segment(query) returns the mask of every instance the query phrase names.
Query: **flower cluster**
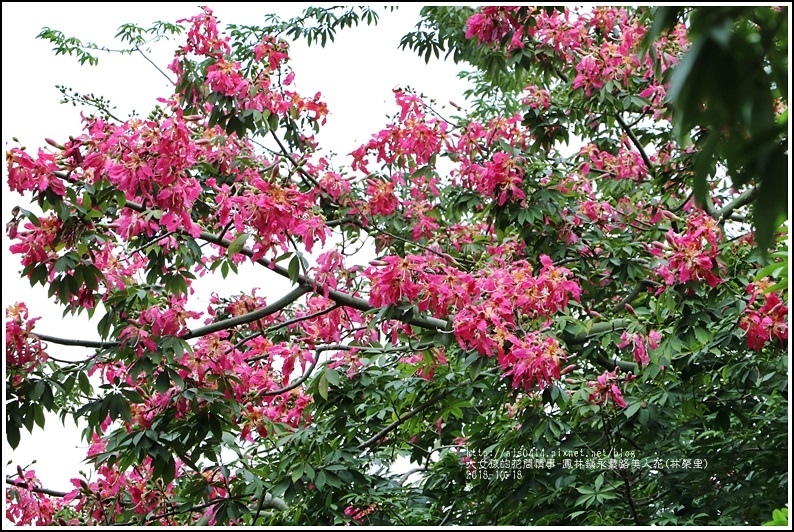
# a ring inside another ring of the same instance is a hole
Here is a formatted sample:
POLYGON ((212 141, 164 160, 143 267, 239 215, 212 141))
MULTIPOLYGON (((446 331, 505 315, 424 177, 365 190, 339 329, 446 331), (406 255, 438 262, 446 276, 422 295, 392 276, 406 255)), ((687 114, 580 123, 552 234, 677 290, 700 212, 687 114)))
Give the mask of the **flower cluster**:
POLYGON ((621 380, 633 380, 634 376, 630 375, 623 379, 614 372, 606 371, 597 377, 597 382, 588 384, 589 388, 594 390, 589 397, 589 402, 596 405, 601 405, 610 400, 619 407, 626 408, 627 404, 623 398, 621 390, 618 385, 621 380))
MULTIPOLYGON (((16 303, 6 308, 6 364, 10 372, 25 374, 30 372, 47 360, 47 355, 40 339, 31 332, 40 317, 28 319, 28 309, 24 303, 16 303)), ((21 380, 22 375, 15 375, 15 380, 21 380)))
POLYGON ((402 111, 397 125, 391 125, 378 133, 366 144, 351 152, 353 158, 352 169, 370 173, 367 167, 370 152, 375 152, 377 162, 392 164, 401 159, 408 159, 417 166, 427 164, 433 156, 439 153, 447 136, 447 123, 439 119, 427 116, 426 106, 416 95, 400 90, 394 90, 395 98, 402 111))
POLYGON ((665 235, 667 246, 657 242, 651 250, 652 254, 666 260, 657 267, 656 271, 664 280, 667 286, 686 283, 690 281, 704 281, 713 288, 724 281, 713 271, 719 266, 724 269, 717 260, 719 253, 718 245, 721 240, 721 233, 718 228, 717 221, 704 213, 695 212, 688 218, 686 229, 683 234, 679 234, 670 229, 665 235))
POLYGON ((371 305, 381 307, 401 302, 410 302, 417 305, 420 311, 432 310, 436 316, 447 317, 452 310, 462 308, 471 301, 471 294, 475 289, 473 276, 448 265, 440 257, 434 256, 408 254, 404 257, 388 256, 373 262, 364 272, 371 282, 369 297, 371 305))
POLYGON ((6 482, 14 486, 6 489, 6 511, 5 518, 12 523, 22 526, 47 526, 53 524, 53 517, 59 509, 58 501, 39 494, 34 490, 43 487, 34 470, 23 471, 18 465, 16 478, 12 479, 7 478, 6 482))
POLYGON ((372 504, 367 507, 362 509, 353 506, 349 506, 344 510, 344 514, 348 516, 352 519, 360 523, 363 523, 366 516, 377 510, 378 508, 376 504, 372 504))
POLYGON ((773 284, 768 277, 757 282, 749 283, 746 290, 751 295, 738 326, 747 333, 747 345, 752 349, 761 350, 765 344, 775 338, 779 341, 781 346, 785 346, 788 338, 788 326, 786 322, 788 315, 788 308, 782 301, 776 292, 763 293, 773 284))
POLYGON ((523 32, 523 27, 517 17, 517 13, 520 8, 513 6, 490 6, 484 8, 479 12, 471 16, 466 23, 466 32, 465 37, 468 39, 476 36, 479 44, 493 45, 497 46, 508 34, 513 33, 508 49, 523 48, 522 36, 523 32))
POLYGON ((595 145, 589 145, 581 148, 579 154, 588 156, 588 160, 582 163, 580 170, 583 175, 588 174, 593 168, 599 172, 615 179, 642 182, 648 178, 648 169, 640 154, 623 143, 620 147, 616 155, 600 150, 595 145))
POLYGON ((6 152, 6 163, 8 170, 8 184, 11 191, 18 192, 22 194, 29 191, 41 191, 50 190, 59 196, 65 196, 65 186, 61 178, 57 177, 54 173, 59 170, 56 156, 40 148, 35 159, 17 147, 6 152))
POLYGON ((632 333, 624 331, 621 336, 621 342, 617 347, 623 349, 631 344, 635 361, 641 366, 648 365, 650 361, 648 353, 648 347, 652 350, 657 349, 661 340, 661 335, 657 331, 653 330, 646 336, 639 333, 632 333))
POLYGON ((522 338, 518 338, 514 335, 509 335, 508 339, 511 343, 511 348, 499 354, 498 361, 504 372, 504 376, 513 376, 512 386, 515 390, 520 385, 527 391, 531 390, 535 384, 540 390, 560 379, 560 369, 561 361, 568 359, 556 338, 536 332, 531 332, 522 338))

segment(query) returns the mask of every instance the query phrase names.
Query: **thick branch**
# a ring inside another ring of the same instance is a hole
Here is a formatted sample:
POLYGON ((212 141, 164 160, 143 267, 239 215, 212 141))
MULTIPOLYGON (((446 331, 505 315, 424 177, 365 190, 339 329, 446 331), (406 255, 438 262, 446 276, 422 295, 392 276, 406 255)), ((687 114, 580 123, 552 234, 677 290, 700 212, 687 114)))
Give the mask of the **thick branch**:
POLYGON ((28 483, 21 481, 17 481, 10 478, 6 476, 6 483, 16 487, 24 489, 28 489, 34 492, 55 497, 64 497, 68 494, 66 492, 57 491, 44 488, 35 487, 31 487, 28 483))
POLYGON ((629 320, 623 319, 615 319, 610 321, 594 323, 588 331, 579 333, 575 335, 564 333, 562 336, 563 340, 569 345, 577 345, 585 343, 587 340, 604 333, 616 331, 625 329, 630 324, 629 320))
MULTIPOLYGON (((311 290, 308 286, 300 286, 272 304, 249 313, 224 320, 190 331, 180 338, 187 340, 207 335, 216 332, 252 322, 279 311, 311 290)), ((43 341, 61 345, 76 346, 100 349, 117 347, 122 344, 119 342, 107 342, 84 340, 67 339, 36 333, 32 333, 43 341)))
POLYGON ((624 471, 620 471, 620 475, 623 481, 626 494, 629 505, 635 525, 639 526, 643 526, 643 524, 639 517, 632 495, 631 490, 631 486, 628 478, 628 474, 624 471))
POLYGON ((60 345, 73 346, 100 349, 117 347, 122 344, 119 342, 107 342, 86 340, 68 339, 51 336, 49 335, 32 332, 31 334, 43 341, 60 345))
MULTIPOLYGON (((366 300, 328 288, 328 298, 338 304, 364 312, 375 310, 366 300)), ((414 317, 401 320, 406 323, 427 329, 447 330, 449 325, 447 321, 431 317, 414 317)), ((202 231, 198 238, 205 241, 227 248, 231 245, 232 241, 206 231, 202 231)), ((266 267, 285 278, 292 279, 287 269, 264 258, 259 258, 254 262, 266 267)), ((319 293, 323 292, 326 287, 312 279, 303 275, 299 275, 296 280, 299 285, 306 286, 319 293)), ((144 206, 133 201, 127 200, 125 206, 140 213, 146 212, 144 206)), ((255 253, 249 247, 244 247, 238 252, 252 259, 255 253)), ((64 179, 69 179, 66 172, 58 171, 53 174, 64 179)), ((180 233, 189 236, 189 232, 183 228, 180 233)))
POLYGON ((757 188, 755 187, 746 191, 734 199, 721 209, 710 213, 714 218, 724 221, 726 219, 732 216, 733 212, 737 209, 748 204, 753 201, 757 194, 757 188))
MULTIPOLYGON (((563 341, 570 347, 583 344, 588 340, 599 335, 610 332, 624 329, 629 325, 630 321, 625 319, 615 319, 607 322, 600 322, 593 324, 589 331, 573 335, 565 333, 562 336, 563 341)), ((594 356, 594 361, 601 366, 608 370, 613 370, 616 366, 623 371, 636 373, 638 370, 638 364, 617 359, 610 360, 602 356, 594 356)))
POLYGON ((311 290, 308 286, 298 286, 285 296, 275 302, 260 309, 238 316, 217 322, 194 330, 181 337, 186 340, 207 335, 216 332, 252 322, 277 312, 281 310, 311 290))
POLYGON ((615 358, 611 360, 603 356, 598 355, 593 357, 593 361, 608 371, 612 371, 618 368, 624 372, 637 373, 639 369, 636 363, 625 361, 615 358))
MULTIPOLYGON (((328 298, 338 304, 364 312, 375 310, 366 300, 328 288, 328 298)), ((403 320, 407 323, 428 329, 445 330, 449 327, 445 320, 431 317, 416 317, 403 320)), ((272 270, 283 277, 290 278, 289 273, 287 269, 264 258, 259 258, 255 262, 272 270)), ((307 276, 298 275, 297 280, 298 284, 309 287, 318 293, 323 293, 326 287, 307 276)), ((200 239, 228 248, 233 242, 208 232, 201 232, 200 239)), ((238 252, 252 259, 254 253, 250 248, 244 247, 238 252)))
POLYGON ((628 294, 616 305, 609 312, 613 314, 618 312, 622 310, 636 298, 640 293, 644 289, 655 284, 652 280, 644 279, 639 281, 632 291, 628 294))

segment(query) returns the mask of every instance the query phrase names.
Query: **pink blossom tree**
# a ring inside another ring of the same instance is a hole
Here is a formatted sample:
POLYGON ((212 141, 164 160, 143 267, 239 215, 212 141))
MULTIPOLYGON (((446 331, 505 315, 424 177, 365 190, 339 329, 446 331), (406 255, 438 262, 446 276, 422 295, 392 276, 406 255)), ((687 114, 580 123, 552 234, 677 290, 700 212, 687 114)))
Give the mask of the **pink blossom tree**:
MULTIPOLYGON (((174 88, 147 117, 116 118, 100 100, 84 97, 83 129, 33 154, 16 145, 7 148, 8 187, 36 204, 15 209, 5 231, 23 280, 46 286, 51 300, 73 315, 101 315, 96 338, 52 337, 36 323, 43 310, 19 302, 6 309, 6 439, 15 448, 50 412, 73 417, 84 429, 92 471, 66 494, 47 489, 25 463, 6 473, 6 519, 23 525, 342 524, 450 525, 454 524, 571 525, 758 524, 786 503, 788 295, 780 260, 786 256, 785 238, 755 241, 749 205, 767 184, 712 144, 670 92, 682 91, 679 71, 701 44, 704 12, 686 13, 659 31, 650 8, 429 8, 401 44, 426 56, 443 52, 471 65, 469 101, 451 116, 409 88, 394 88, 394 119, 340 158, 327 155, 315 137, 330 112, 321 95, 295 91, 288 38, 325 43, 336 29, 378 19, 373 9, 311 8, 295 20, 221 27, 208 7, 174 24, 122 27, 119 36, 134 50, 145 36, 173 36, 181 43, 168 67, 174 88), (262 284, 248 293, 216 294, 202 307, 195 296, 197 285, 237 274, 241 265, 255 265, 262 284), (83 346, 85 359, 65 362, 58 354, 62 345, 83 346), (290 280, 290 291, 272 295, 265 288, 274 276, 290 280), (378 258, 360 263, 360 246, 372 245, 378 258), (704 180, 702 165, 717 169, 704 180)), ((751 22, 714 7, 728 43, 777 37, 787 9, 745 8, 751 22)), ((757 120, 787 121, 786 97, 774 83, 769 95, 757 86, 757 120)), ((94 62, 93 47, 49 30, 41 34, 83 61, 94 62)))

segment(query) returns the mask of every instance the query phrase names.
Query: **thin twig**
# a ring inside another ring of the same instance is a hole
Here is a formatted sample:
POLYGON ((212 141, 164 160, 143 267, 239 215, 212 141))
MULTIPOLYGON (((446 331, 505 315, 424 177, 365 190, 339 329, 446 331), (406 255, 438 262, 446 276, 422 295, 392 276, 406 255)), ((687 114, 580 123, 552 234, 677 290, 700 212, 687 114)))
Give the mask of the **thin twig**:
POLYGON ((168 80, 171 85, 175 85, 175 82, 156 64, 138 47, 136 46, 135 50, 139 52, 152 66, 168 80))
POLYGON ((364 450, 378 442, 391 431, 396 428, 409 419, 422 412, 437 402, 445 398, 458 388, 458 385, 437 394, 401 416, 376 434, 358 446, 358 450, 364 450))

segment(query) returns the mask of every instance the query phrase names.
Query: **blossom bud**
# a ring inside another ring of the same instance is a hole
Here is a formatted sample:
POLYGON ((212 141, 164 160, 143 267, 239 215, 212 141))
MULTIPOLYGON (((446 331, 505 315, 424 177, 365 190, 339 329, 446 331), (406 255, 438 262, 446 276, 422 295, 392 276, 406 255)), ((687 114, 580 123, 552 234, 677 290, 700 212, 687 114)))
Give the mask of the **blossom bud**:
POLYGON ((58 143, 54 140, 50 138, 45 138, 45 142, 50 145, 61 150, 64 149, 64 146, 58 143))
POLYGON ((636 313, 632 306, 631 305, 627 303, 625 306, 626 311, 631 315, 636 317, 636 313))
POLYGON ((201 139, 196 140, 194 144, 197 146, 202 146, 210 144, 211 142, 210 140, 205 138, 201 138, 201 139))
POLYGON ((183 116, 183 120, 185 121, 192 122, 197 122, 205 118, 201 115, 189 115, 187 116, 183 116))
POLYGON ((567 374, 574 370, 577 367, 576 364, 572 364, 568 366, 561 370, 560 374, 563 375, 567 374))

